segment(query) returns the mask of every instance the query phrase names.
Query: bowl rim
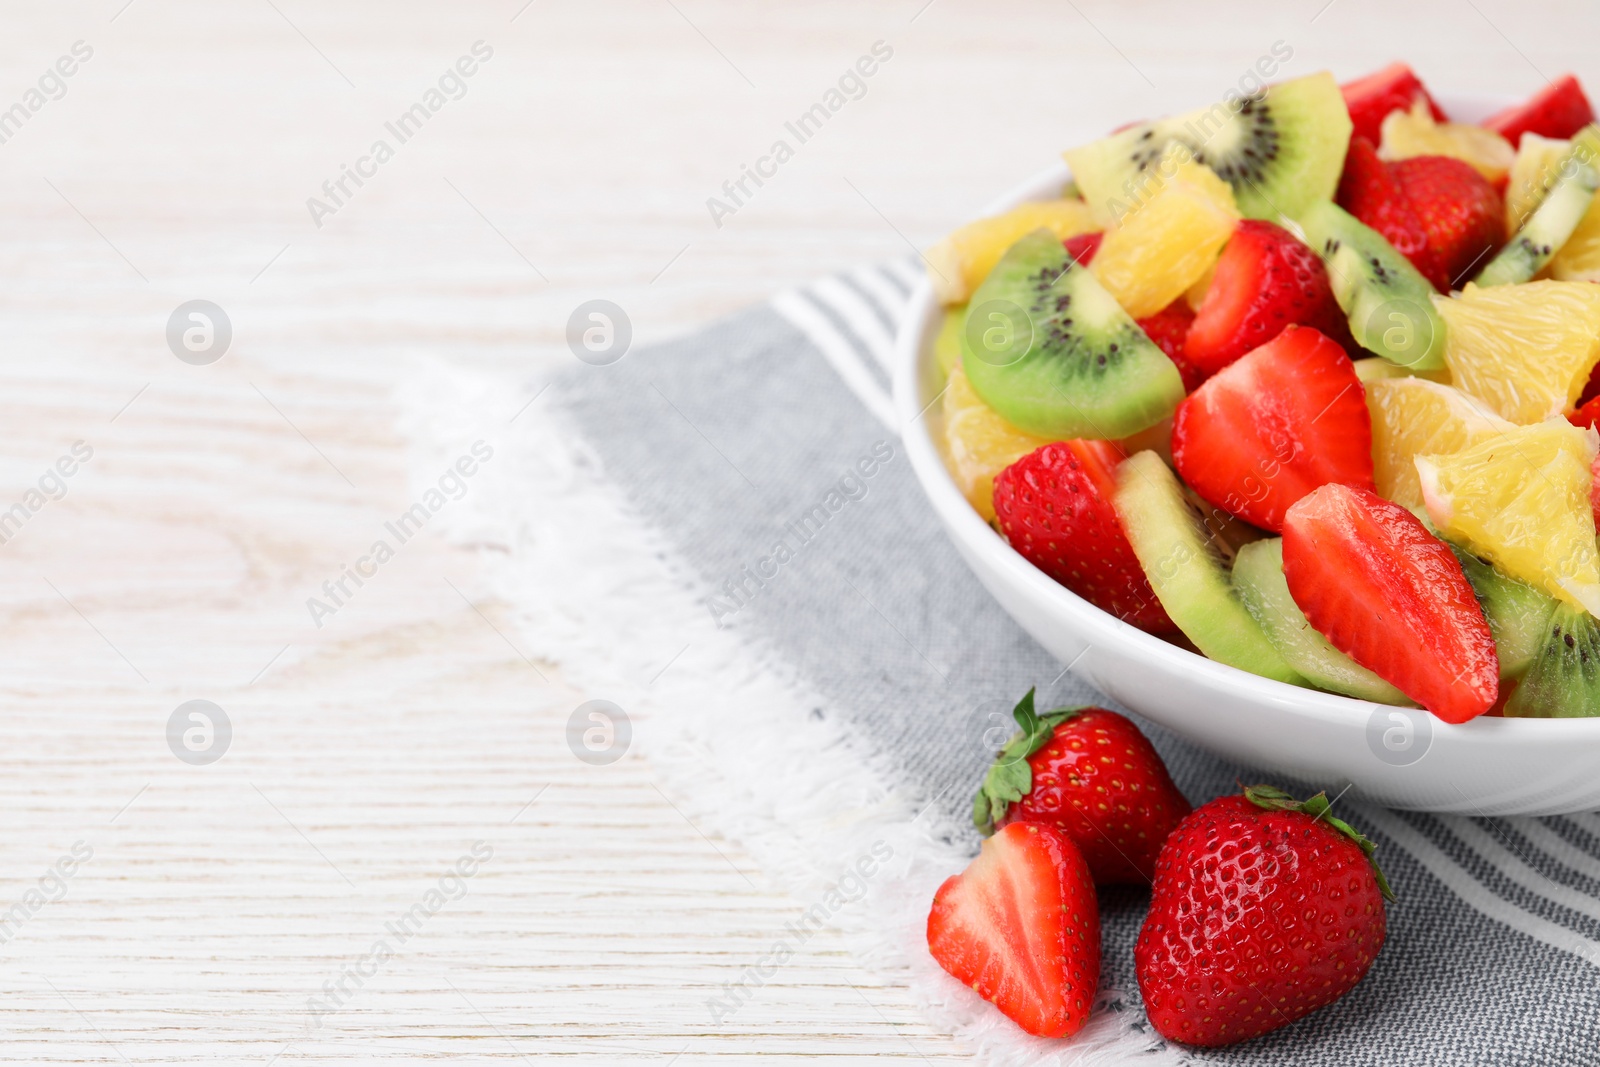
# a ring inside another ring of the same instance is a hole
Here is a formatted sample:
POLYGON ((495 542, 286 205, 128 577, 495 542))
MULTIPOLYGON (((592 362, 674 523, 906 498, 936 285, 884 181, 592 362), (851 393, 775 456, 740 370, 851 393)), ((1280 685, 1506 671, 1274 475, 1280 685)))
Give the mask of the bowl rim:
MULTIPOLYGON (((924 273, 913 289, 895 338, 892 390, 901 439, 925 496, 958 547, 980 555, 1055 617, 1072 618, 1088 644, 1104 643, 1130 659, 1154 660, 1167 674, 1198 673, 1219 691, 1258 703, 1274 704, 1304 717, 1363 731, 1373 711, 1384 705, 1261 677, 1190 651, 1142 631, 1082 599, 1032 565, 1001 538, 966 500, 946 467, 924 415, 943 394, 926 390, 933 352, 932 340, 943 309, 924 273)), ((1508 742, 1535 738, 1546 744, 1568 738, 1593 741, 1591 721, 1581 718, 1511 718, 1483 715, 1460 725, 1434 721, 1433 729, 1493 734, 1508 742)), ((996 214, 1022 203, 1056 196, 1072 174, 1060 160, 989 203, 975 218, 996 214)), ((1480 118, 1505 105, 1505 99, 1489 96, 1441 95, 1441 104, 1466 119, 1480 118)))

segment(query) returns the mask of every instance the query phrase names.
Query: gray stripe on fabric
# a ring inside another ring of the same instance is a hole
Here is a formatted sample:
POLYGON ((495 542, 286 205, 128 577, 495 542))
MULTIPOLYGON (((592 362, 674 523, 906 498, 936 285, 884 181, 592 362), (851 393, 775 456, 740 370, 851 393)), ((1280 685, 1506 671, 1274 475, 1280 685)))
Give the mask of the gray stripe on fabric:
MULTIPOLYGON (((674 544, 707 611, 750 643, 751 651, 797 671, 824 702, 817 713, 835 719, 936 805, 959 839, 975 850, 977 835, 963 824, 972 794, 993 754, 984 732, 1009 722, 1009 707, 1032 684, 1046 705, 1109 702, 1045 653, 997 606, 958 557, 924 498, 897 439, 872 417, 800 331, 769 307, 744 311, 694 336, 633 354, 615 366, 575 368, 551 392, 586 434, 609 479, 627 494, 641 520, 674 544), (761 577, 759 561, 775 559, 782 544, 786 559, 761 577)), ((1269 1067, 1361 1067, 1405 1064, 1600 1067, 1600 985, 1593 966, 1552 942, 1600 937, 1600 923, 1517 885, 1433 816, 1382 812, 1346 802, 1339 813, 1379 841, 1378 857, 1401 899, 1388 910, 1389 940, 1373 972, 1349 996, 1282 1031, 1232 1049, 1190 1053, 1196 1062, 1269 1067), (1476 890, 1503 916, 1529 916, 1520 930, 1489 917, 1450 887, 1476 890), (1395 834, 1427 853, 1427 862, 1406 850, 1395 834)), ((1210 755, 1135 715, 1187 796, 1197 803, 1236 789, 1237 780, 1280 780, 1210 755)), ((1147 892, 1123 888, 1101 893, 1105 982, 1133 989, 1133 946, 1147 906, 1147 892)), ((1587 893, 1595 882, 1540 853, 1514 821, 1501 821, 1513 844, 1560 883, 1587 893)), ((1600 845, 1581 822, 1556 818, 1538 823, 1590 857, 1600 845)))
POLYGON ((813 306, 848 344, 873 382, 887 393, 890 387, 888 376, 881 362, 873 353, 869 344, 854 331, 843 314, 822 296, 816 293, 808 286, 797 290, 803 299, 813 306))

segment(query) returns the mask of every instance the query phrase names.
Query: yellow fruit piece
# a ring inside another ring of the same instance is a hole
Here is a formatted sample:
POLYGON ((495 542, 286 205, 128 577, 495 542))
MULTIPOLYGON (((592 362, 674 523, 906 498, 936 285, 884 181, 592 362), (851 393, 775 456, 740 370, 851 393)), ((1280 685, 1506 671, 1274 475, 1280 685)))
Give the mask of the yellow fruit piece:
POLYGON ((1570 140, 1546 138, 1533 133, 1525 133, 1510 170, 1505 197, 1507 232, 1513 234, 1524 224, 1548 193, 1558 175, 1560 164, 1573 145, 1570 140))
POLYGON ((952 473, 960 490, 986 521, 994 521, 993 482, 998 474, 1017 460, 1050 442, 1047 438, 1036 437, 1012 426, 977 396, 959 363, 951 371, 942 404, 946 448, 952 473))
POLYGON ((1515 427, 1457 389, 1416 377, 1399 377, 1371 382, 1366 388, 1366 398, 1371 418, 1375 486, 1381 496, 1409 508, 1423 507, 1424 499, 1414 460, 1419 455, 1458 452, 1515 427))
POLYGON ((1446 326, 1445 359, 1456 387, 1477 398, 1502 417, 1519 424, 1531 424, 1571 410, 1600 354, 1600 286, 1584 282, 1542 280, 1524 284, 1481 288, 1470 282, 1457 297, 1433 297, 1446 326))
POLYGON ((1492 183, 1507 177, 1515 159, 1515 151, 1507 140, 1496 132, 1477 126, 1454 123, 1437 123, 1424 100, 1418 100, 1410 112, 1396 111, 1384 119, 1381 130, 1380 158, 1391 161, 1426 155, 1447 156, 1460 159, 1470 164, 1492 183))
POLYGON ((1386 359, 1374 356, 1353 360, 1353 367, 1358 378, 1367 387, 1372 383, 1384 380, 1418 378, 1446 385, 1451 384, 1449 369, 1419 371, 1393 363, 1386 359))
POLYGON ((1552 596, 1600 616, 1600 557, 1590 500, 1591 468, 1600 438, 1593 429, 1580 430, 1561 418, 1535 425, 1515 428, 1454 453, 1418 456, 1415 461, 1429 517, 1442 533, 1487 559, 1507 575, 1528 582, 1552 596))
POLYGON ((1001 257, 1017 240, 1039 228, 1046 228, 1062 239, 1100 229, 1086 203, 1079 198, 1024 203, 1003 214, 975 221, 957 229, 926 252, 929 278, 936 294, 945 305, 964 303, 987 276, 1001 257))
POLYGON ((1119 227, 1107 234, 1092 263, 1093 274, 1135 320, 1156 314, 1195 285, 1211 270, 1240 218, 1231 187, 1207 167, 1195 161, 1187 148, 1177 143, 1157 165, 1157 180, 1150 185, 1154 191, 1121 219, 1119 227))

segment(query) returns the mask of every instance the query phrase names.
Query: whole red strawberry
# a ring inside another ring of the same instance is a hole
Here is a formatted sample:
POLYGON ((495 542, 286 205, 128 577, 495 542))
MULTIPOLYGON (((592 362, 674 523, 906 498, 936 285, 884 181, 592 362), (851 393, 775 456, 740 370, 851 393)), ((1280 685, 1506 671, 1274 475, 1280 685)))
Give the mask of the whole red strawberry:
POLYGON ((1015 550, 1060 584, 1104 610, 1144 630, 1157 633, 1173 630, 1173 625, 1150 586, 1111 504, 1115 488, 1114 470, 1123 458, 1121 450, 1107 441, 1075 440, 1045 445, 1007 467, 995 478, 993 500, 999 530, 1015 550))
POLYGON ((1195 317, 1185 298, 1180 297, 1165 309, 1137 322, 1146 334, 1165 353, 1178 369, 1186 392, 1191 392, 1205 380, 1207 373, 1189 359, 1186 353, 1187 336, 1195 317))
POLYGON ((1345 317, 1335 301, 1322 260, 1311 249, 1275 223, 1247 219, 1238 225, 1218 261, 1213 277, 1186 339, 1185 358, 1207 375, 1214 374, 1252 350, 1271 341, 1290 325, 1308 325, 1335 339, 1347 328, 1345 317))
POLYGON ((1148 1016, 1156 1030, 1170 1040, 1198 1046, 1230 1045, 1278 1029, 1342 997, 1360 982, 1379 953, 1386 936, 1385 900, 1394 897, 1371 857, 1374 845, 1347 824, 1328 815, 1329 803, 1323 793, 1302 804, 1272 786, 1256 786, 1201 806, 1172 832, 1158 860, 1150 908, 1135 948, 1136 973, 1148 1016))
POLYGON ((1018 822, 1049 825, 1065 833, 1081 851, 1097 884, 1148 884, 1153 876, 1157 856, 1168 834, 1191 809, 1148 739, 1126 717, 1099 707, 1057 709, 1040 716, 1035 713, 1034 690, 1030 689, 1012 713, 1022 731, 998 755, 974 799, 973 821, 984 834, 1018 822))
POLYGON ((936 892, 927 923, 928 950, 942 968, 1002 1011, 1028 1033, 1044 1037, 1065 1037, 1081 1029, 1089 1017, 1100 974, 1100 930, 1097 899, 1086 863, 1069 838, 1049 826, 1018 823, 985 840, 979 855, 962 874, 947 879, 936 892))
POLYGON ((1487 261, 1506 239, 1503 199, 1500 194, 1474 167, 1459 159, 1440 156, 1419 156, 1387 164, 1425 232, 1432 256, 1439 265, 1445 284, 1440 291, 1460 286, 1475 267, 1487 261))

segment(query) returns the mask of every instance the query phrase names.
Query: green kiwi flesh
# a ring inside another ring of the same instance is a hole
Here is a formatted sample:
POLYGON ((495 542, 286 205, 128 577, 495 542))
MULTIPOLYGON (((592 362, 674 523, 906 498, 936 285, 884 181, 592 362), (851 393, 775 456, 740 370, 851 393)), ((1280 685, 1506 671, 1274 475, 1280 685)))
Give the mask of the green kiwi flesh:
POLYGON ((1020 238, 1006 253, 971 298, 961 338, 962 365, 977 396, 1013 425, 1036 435, 1058 439, 1128 437, 1169 417, 1185 395, 1178 369, 1086 268, 1077 265, 1056 236, 1042 229, 1020 238))

